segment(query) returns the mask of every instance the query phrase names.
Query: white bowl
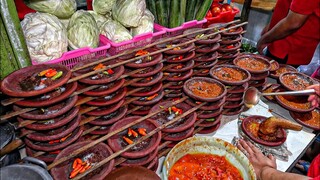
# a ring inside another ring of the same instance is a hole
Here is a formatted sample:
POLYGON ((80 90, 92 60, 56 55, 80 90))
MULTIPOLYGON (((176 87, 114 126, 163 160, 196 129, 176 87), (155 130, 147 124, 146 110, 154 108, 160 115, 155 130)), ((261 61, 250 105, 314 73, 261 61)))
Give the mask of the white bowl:
POLYGON ((256 176, 253 167, 246 156, 237 148, 231 144, 223 140, 211 137, 192 137, 182 141, 175 146, 173 148, 169 153, 165 159, 162 169, 162 175, 164 180, 168 180, 169 171, 175 163, 177 161, 182 157, 187 154, 193 154, 204 153, 217 155, 221 156, 225 156, 228 161, 234 166, 238 169, 241 175, 244 180, 255 180, 256 176))

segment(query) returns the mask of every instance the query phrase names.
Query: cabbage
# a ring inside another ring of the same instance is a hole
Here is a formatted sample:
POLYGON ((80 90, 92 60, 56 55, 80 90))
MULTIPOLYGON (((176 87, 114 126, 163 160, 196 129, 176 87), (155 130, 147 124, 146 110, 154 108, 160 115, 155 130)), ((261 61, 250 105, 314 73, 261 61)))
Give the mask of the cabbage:
POLYGON ((70 19, 68 26, 67 31, 69 42, 69 47, 70 45, 72 49, 77 49, 83 47, 89 47, 94 48, 98 47, 99 41, 99 32, 97 24, 93 16, 88 12, 83 10, 80 10, 75 13, 74 13, 70 19))
POLYGON ((101 27, 100 32, 101 34, 106 36, 109 39, 114 42, 120 42, 132 39, 132 37, 129 31, 118 22, 113 20, 108 20, 108 21, 104 23, 101 27))
POLYGON ((33 61, 40 63, 45 62, 61 57, 62 54, 67 51, 68 44, 67 33, 65 28, 62 24, 57 17, 47 13, 40 13, 30 13, 25 16, 23 21, 21 21, 21 25, 26 41, 30 56, 33 61))
POLYGON ((118 21, 124 26, 129 28, 134 27, 138 27, 139 24, 144 14, 146 8, 146 4, 145 0, 117 0, 112 9, 112 15, 114 19, 118 21))
POLYGON ((110 14, 111 14, 111 11, 114 4, 116 0, 93 0, 92 2, 92 6, 93 10, 99 14, 103 15, 110 14))
POLYGON ((88 12, 93 16, 97 24, 98 28, 105 22, 107 21, 107 18, 105 16, 98 14, 94 11, 86 11, 88 12))
POLYGON ((68 25, 70 19, 59 19, 62 24, 64 25, 65 29, 67 29, 68 25))
POLYGON ((145 13, 140 22, 138 27, 134 28, 131 28, 131 32, 132 36, 134 36, 145 33, 149 32, 153 32, 154 24, 154 17, 152 13, 147 9, 146 8, 145 13))
POLYGON ((39 12, 43 12, 52 14, 58 17, 59 18, 65 19, 71 17, 74 12, 76 11, 77 7, 76 0, 24 0, 25 4, 32 9, 33 9, 39 12))

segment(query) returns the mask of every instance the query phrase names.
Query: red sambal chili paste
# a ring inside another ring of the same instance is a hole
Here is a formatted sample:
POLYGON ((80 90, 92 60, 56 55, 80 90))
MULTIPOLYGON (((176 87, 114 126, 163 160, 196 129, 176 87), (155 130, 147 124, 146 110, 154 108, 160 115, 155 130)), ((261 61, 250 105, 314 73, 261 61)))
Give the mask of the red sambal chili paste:
POLYGON ((169 180, 178 180, 201 179, 220 179, 239 180, 243 179, 238 169, 231 164, 224 156, 221 156, 209 154, 187 154, 178 160, 173 166, 170 170, 169 175, 169 180))

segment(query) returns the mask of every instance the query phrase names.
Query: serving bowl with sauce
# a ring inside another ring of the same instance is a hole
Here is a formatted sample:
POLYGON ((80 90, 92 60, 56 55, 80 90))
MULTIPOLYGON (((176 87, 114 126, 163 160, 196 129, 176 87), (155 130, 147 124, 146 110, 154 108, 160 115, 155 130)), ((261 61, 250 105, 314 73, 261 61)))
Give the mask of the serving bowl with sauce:
POLYGON ((227 172, 241 179, 252 180, 256 179, 253 167, 245 155, 238 149, 234 146, 227 142, 220 139, 209 137, 192 137, 178 143, 169 153, 165 159, 162 169, 162 179, 169 180, 177 178, 190 177, 197 178, 197 174, 201 174, 206 175, 214 179, 216 174, 226 175, 226 171, 227 172), (218 167, 221 171, 217 170, 218 167), (210 171, 212 174, 207 173, 210 171), (181 168, 179 171, 179 167, 181 168))
POLYGON ((279 77, 279 80, 282 86, 283 86, 288 89, 293 91, 304 90, 309 86, 313 85, 315 83, 312 78, 308 76, 301 73, 295 72, 284 72, 286 73, 282 73, 279 77))
POLYGON ((247 70, 251 73, 255 74, 264 73, 270 70, 271 66, 270 62, 266 59, 261 56, 260 56, 253 54, 246 54, 238 56, 235 60, 234 58, 233 62, 235 65, 247 70))
POLYGON ((193 99, 205 102, 213 102, 218 100, 225 96, 227 92, 226 88, 223 84, 218 81, 211 78, 200 77, 196 77, 190 79, 186 81, 183 87, 184 92, 193 99))
MULTIPOLYGON (((282 95, 284 96, 279 95, 281 96, 275 96, 275 98, 280 105, 286 109, 290 111, 298 112, 300 113, 304 113, 309 112, 315 109, 315 107, 312 107, 311 103, 307 100, 308 98, 308 96, 288 96, 282 95)), ((283 91, 281 89, 277 91, 283 91)))
POLYGON ((296 121, 304 126, 305 126, 314 130, 319 131, 320 129, 320 110, 317 108, 313 109, 315 110, 305 113, 300 113, 291 111, 289 112, 292 118, 296 121))
POLYGON ((279 68, 275 71, 273 71, 270 73, 270 77, 277 79, 278 79, 281 74, 287 72, 297 72, 297 69, 289 65, 283 64, 279 64, 279 68))
POLYGON ((238 66, 226 65, 217 65, 219 66, 214 66, 214 67, 210 69, 210 73, 211 77, 220 81, 224 84, 231 85, 239 85, 243 84, 248 81, 249 81, 251 77, 250 73, 246 70, 242 68, 236 67, 238 66))

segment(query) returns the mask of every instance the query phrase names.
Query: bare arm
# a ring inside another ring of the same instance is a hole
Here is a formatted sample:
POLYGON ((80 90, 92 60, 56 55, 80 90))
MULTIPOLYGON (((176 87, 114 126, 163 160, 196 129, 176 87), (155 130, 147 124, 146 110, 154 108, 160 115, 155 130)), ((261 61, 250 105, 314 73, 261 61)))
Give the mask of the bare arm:
POLYGON ((257 47, 259 52, 262 53, 262 50, 270 43, 277 40, 282 39, 293 33, 301 27, 306 21, 308 17, 308 15, 304 15, 296 13, 290 10, 287 16, 287 17, 283 19, 279 22, 269 31, 264 34, 259 41, 257 47))
POLYGON ((267 166, 262 169, 260 177, 261 177, 261 180, 293 180, 291 179, 300 180, 306 180, 310 179, 308 177, 297 174, 292 173, 282 172, 270 167, 267 166))

